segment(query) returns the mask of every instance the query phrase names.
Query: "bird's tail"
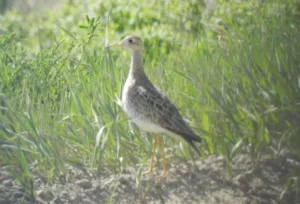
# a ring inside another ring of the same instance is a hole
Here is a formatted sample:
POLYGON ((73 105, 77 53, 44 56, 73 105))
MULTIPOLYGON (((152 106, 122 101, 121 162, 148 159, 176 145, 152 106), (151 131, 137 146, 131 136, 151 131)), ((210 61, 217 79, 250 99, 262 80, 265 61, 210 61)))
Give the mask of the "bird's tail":
MULTIPOLYGON (((196 151, 198 155, 201 156, 201 154, 197 147, 196 146, 193 141, 188 141, 188 143, 195 151, 195 153, 196 151)), ((200 139, 200 141, 201 141, 201 140, 200 139)))

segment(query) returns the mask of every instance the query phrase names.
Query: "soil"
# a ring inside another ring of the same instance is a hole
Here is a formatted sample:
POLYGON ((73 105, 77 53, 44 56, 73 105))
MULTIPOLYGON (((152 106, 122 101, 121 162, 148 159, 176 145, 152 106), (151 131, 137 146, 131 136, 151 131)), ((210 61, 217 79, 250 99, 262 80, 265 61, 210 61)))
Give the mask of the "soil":
POLYGON ((88 177, 80 171, 70 168, 68 175, 68 181, 63 181, 51 183, 46 183, 37 178, 35 179, 36 201, 32 202, 26 201, 23 196, 23 191, 15 180, 14 181, 2 167, 0 174, 0 204, 23 203, 79 204, 118 203, 170 203, 174 204, 178 203, 221 204, 300 204, 300 188, 299 184, 300 158, 288 154, 276 157, 264 156, 254 166, 253 161, 249 155, 238 155, 232 164, 231 170, 227 168, 226 161, 223 157, 212 156, 208 158, 191 163, 175 161, 171 160, 168 175, 163 177, 157 177, 161 171, 161 167, 155 168, 153 174, 149 175, 142 175, 138 168, 127 169, 122 173, 117 174, 109 173, 102 173, 95 178, 88 177), (289 180, 291 185, 287 189, 286 187, 289 180), (298 180, 294 176, 298 174, 298 180))

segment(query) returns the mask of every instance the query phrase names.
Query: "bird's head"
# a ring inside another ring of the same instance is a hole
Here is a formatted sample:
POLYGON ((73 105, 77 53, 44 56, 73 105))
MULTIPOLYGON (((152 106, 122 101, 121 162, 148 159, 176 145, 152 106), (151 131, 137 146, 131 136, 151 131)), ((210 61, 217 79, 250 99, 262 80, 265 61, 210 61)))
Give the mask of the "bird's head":
POLYGON ((140 40, 142 39, 136 36, 128 36, 126 37, 119 43, 108 46, 109 47, 119 47, 128 49, 132 51, 142 50, 143 44, 142 40, 140 40))

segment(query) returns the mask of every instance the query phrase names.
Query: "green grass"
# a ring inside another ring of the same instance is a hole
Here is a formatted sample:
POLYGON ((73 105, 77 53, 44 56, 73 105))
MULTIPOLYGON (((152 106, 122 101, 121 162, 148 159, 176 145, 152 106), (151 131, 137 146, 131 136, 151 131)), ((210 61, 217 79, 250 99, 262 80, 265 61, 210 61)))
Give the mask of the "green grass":
MULTIPOLYGON (((108 29, 110 41, 118 41, 126 33, 135 32, 143 35, 145 42, 145 70, 151 80, 167 94, 203 139, 203 143, 199 146, 204 157, 211 154, 225 155, 229 163, 237 153, 249 152, 256 158, 263 153, 279 154, 282 150, 287 149, 299 155, 300 92, 300 61, 298 55, 300 51, 299 19, 296 7, 300 3, 295 0, 287 4, 276 1, 267 1, 263 7, 255 4, 260 1, 239 4, 222 2, 211 18, 199 13, 192 14, 203 19, 196 24, 189 18, 185 19, 183 11, 168 5, 167 9, 175 14, 180 14, 176 20, 169 16, 163 21, 154 18, 155 14, 164 15, 166 11, 147 12, 147 5, 142 6, 143 18, 136 13, 128 16, 128 7, 114 4, 95 7, 100 13, 98 19, 84 18, 83 11, 74 5, 64 7, 56 13, 61 18, 55 19, 53 13, 44 14, 38 25, 27 22, 21 23, 22 15, 15 12, 8 12, 1 20, 6 29, 1 29, 0 50, 0 65, 2 70, 0 76, 0 162, 21 184, 27 191, 27 196, 34 197, 33 175, 40 177, 47 181, 58 179, 62 175, 67 178, 66 166, 71 165, 85 172, 97 173, 106 170, 121 172, 126 167, 146 165, 151 151, 152 137, 129 124, 126 116, 116 102, 120 96, 120 91, 127 75, 129 63, 129 53, 119 50, 105 50, 105 22, 108 8, 112 8, 108 29), (123 25, 134 19, 135 24, 126 29, 123 25), (172 21, 182 23, 172 27, 172 21), (117 13, 115 9, 122 9, 123 14, 117 13), (153 34, 157 27, 167 32, 157 31, 153 34), (73 19, 66 18, 73 14, 73 19)), ((170 148, 169 156, 189 160, 193 153, 189 151, 186 144, 166 138, 166 146, 170 148)), ((184 4, 182 8, 193 8, 192 4, 184 4)), ((35 19, 35 14, 30 14, 28 18, 35 19)))

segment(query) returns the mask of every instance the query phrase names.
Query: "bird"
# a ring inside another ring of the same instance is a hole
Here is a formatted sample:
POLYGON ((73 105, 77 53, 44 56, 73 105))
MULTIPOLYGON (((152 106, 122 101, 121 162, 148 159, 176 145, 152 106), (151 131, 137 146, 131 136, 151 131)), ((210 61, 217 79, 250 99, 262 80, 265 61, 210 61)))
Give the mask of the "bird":
POLYGON ((185 141, 200 155, 200 153, 194 142, 201 142, 201 137, 194 133, 190 126, 188 125, 180 114, 177 108, 164 93, 151 82, 144 71, 142 55, 143 53, 143 42, 141 38, 137 36, 131 35, 126 37, 119 43, 106 46, 109 47, 115 47, 124 48, 130 51, 131 55, 131 61, 128 75, 122 90, 121 99, 121 104, 122 108, 127 114, 130 120, 138 126, 141 130, 148 132, 153 133, 154 137, 152 149, 152 153, 149 168, 144 174, 151 174, 153 169, 153 164, 156 148, 158 146, 163 158, 163 175, 167 174, 167 163, 164 152, 164 142, 161 135, 166 135, 176 139, 179 139, 185 141))

